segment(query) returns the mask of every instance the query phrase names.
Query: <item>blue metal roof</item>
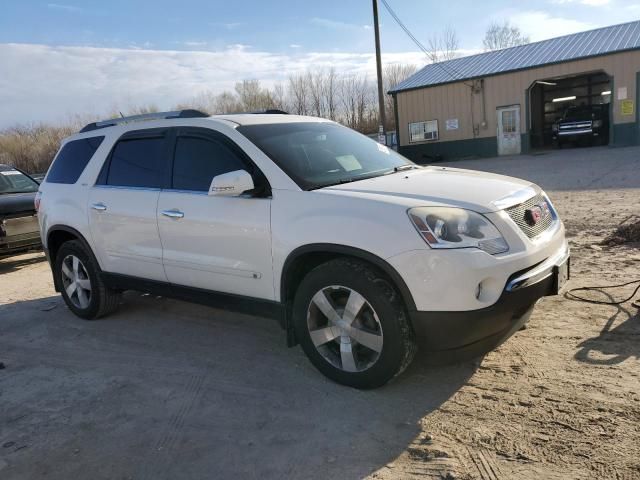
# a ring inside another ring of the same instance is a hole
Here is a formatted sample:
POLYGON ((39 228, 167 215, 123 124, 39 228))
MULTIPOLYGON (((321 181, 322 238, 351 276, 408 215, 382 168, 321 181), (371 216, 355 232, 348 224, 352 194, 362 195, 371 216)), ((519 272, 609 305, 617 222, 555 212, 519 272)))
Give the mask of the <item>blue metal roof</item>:
POLYGON ((390 90, 391 93, 486 76, 537 67, 545 65, 640 48, 640 21, 634 21, 528 44, 455 59, 428 65, 390 90))

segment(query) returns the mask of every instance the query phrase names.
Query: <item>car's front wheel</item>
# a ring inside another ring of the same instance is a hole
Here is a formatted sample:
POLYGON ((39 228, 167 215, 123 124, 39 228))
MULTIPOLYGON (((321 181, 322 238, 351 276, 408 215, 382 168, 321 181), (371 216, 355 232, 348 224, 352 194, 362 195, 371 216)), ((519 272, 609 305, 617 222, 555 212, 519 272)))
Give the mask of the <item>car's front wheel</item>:
POLYGON ((78 316, 85 319, 95 319, 114 311, 118 306, 121 296, 118 292, 106 287, 100 276, 99 268, 95 259, 80 242, 75 240, 64 243, 57 252, 54 269, 54 273, 58 278, 62 296, 69 309, 78 316))
POLYGON ((296 293, 293 309, 293 315, 296 334, 304 351, 316 368, 329 378, 341 384, 363 389, 379 387, 401 373, 410 363, 416 351, 415 339, 407 317, 406 311, 396 290, 380 272, 361 261, 344 258, 330 261, 315 268, 303 279, 296 293))

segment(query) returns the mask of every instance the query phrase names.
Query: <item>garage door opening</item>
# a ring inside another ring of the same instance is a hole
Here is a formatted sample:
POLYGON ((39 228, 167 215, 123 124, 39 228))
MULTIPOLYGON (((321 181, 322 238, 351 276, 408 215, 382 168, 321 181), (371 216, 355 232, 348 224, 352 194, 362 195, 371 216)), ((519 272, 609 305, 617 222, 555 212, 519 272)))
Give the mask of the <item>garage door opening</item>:
POLYGON ((586 74, 568 77, 536 80, 530 89, 530 103, 531 127, 530 131, 531 149, 541 149, 582 145, 607 145, 609 140, 610 105, 611 97, 611 79, 605 72, 594 72, 586 74))

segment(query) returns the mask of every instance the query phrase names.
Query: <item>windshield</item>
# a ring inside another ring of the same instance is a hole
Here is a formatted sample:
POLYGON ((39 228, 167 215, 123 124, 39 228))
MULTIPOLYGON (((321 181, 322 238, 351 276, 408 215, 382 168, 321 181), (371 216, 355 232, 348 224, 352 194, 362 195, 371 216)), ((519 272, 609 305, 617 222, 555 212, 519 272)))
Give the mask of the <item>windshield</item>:
POLYGON ((369 178, 395 172, 398 167, 411 168, 414 164, 392 150, 350 129, 333 123, 323 122, 302 122, 298 123, 266 124, 241 126, 237 129, 266 154, 303 189, 307 190, 369 178))
POLYGON ((602 114, 602 107, 596 105, 590 106, 576 106, 570 107, 566 110, 562 120, 572 121, 587 120, 595 118, 602 114))
POLYGON ((39 186, 37 183, 26 175, 19 171, 11 168, 4 167, 0 167, 0 194, 23 193, 34 192, 38 190, 39 186))

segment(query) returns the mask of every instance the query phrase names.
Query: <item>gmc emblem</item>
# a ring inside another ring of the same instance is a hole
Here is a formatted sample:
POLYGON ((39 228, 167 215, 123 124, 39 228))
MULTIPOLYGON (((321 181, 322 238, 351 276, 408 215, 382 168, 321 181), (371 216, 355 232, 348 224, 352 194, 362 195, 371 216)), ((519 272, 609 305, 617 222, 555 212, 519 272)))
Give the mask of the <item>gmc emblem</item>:
POLYGON ((549 208, 547 202, 540 202, 542 203, 533 206, 532 208, 525 210, 525 220, 529 226, 535 226, 539 221, 546 217, 549 213, 549 208))

